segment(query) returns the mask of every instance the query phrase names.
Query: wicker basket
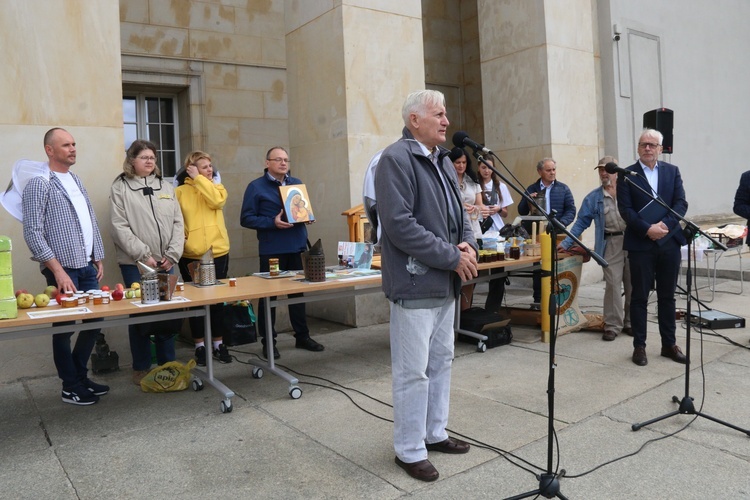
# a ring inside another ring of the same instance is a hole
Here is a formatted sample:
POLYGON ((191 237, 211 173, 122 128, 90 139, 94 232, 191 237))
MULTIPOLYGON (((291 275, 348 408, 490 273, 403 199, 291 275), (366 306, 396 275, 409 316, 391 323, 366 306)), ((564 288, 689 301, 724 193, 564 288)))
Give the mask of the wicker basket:
POLYGON ((303 252, 302 258, 305 280, 312 282, 320 282, 325 281, 325 255, 311 255, 307 252, 303 252))

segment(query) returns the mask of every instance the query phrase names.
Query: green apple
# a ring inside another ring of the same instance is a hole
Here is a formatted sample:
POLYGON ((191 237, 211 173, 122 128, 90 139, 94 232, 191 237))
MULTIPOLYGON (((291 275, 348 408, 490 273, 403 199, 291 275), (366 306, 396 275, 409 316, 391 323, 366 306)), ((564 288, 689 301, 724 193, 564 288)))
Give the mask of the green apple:
POLYGON ((130 299, 135 298, 135 291, 130 289, 125 291, 125 298, 130 299))
POLYGON ((137 298, 141 298, 141 290, 142 289, 138 288, 134 291, 136 299, 137 298))
POLYGON ((43 293, 47 295, 50 299, 54 299, 57 295, 58 294, 58 290, 56 286, 52 285, 46 287, 43 293))
POLYGON ((21 292, 17 297, 17 304, 19 308, 24 309, 30 308, 34 302, 34 296, 28 293, 21 292))
POLYGON ((49 304, 50 300, 50 296, 45 293, 39 293, 41 294, 37 294, 34 298, 34 303, 35 303, 37 307, 45 307, 49 304))

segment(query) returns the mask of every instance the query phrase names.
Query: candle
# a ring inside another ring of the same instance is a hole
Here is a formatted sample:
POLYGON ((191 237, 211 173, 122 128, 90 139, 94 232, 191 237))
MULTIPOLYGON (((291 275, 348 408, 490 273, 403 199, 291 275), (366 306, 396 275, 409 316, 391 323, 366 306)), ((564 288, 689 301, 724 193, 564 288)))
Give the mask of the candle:
POLYGON ((531 241, 532 243, 536 243, 537 227, 537 222, 532 222, 532 230, 531 241))

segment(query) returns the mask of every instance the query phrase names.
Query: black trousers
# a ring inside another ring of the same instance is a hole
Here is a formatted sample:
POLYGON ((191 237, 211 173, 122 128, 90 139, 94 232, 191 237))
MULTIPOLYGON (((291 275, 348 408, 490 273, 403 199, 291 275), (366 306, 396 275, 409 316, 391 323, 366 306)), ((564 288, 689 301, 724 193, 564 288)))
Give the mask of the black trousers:
MULTIPOLYGON (((279 269, 283 271, 290 270, 302 270, 302 264, 301 254, 297 253, 291 254, 283 254, 259 255, 260 265, 260 272, 269 272, 269 258, 279 258, 279 269)), ((288 305, 288 310, 292 327, 295 333, 294 335, 297 340, 302 340, 310 337, 306 319, 306 309, 304 303, 288 305)), ((266 335, 265 299, 260 299, 257 313, 258 323, 258 329, 262 339, 263 344, 265 345, 266 335)), ((275 327, 276 308, 271 308, 271 322, 274 340, 277 335, 275 327)), ((299 297, 303 296, 303 294, 290 294, 289 298, 299 297)), ((277 297, 270 297, 273 300, 277 297)))
POLYGON ((675 307, 675 292, 680 264, 680 245, 672 238, 662 246, 656 246, 652 251, 629 251, 628 255, 630 266, 632 290, 630 310, 632 332, 634 337, 633 342, 634 347, 645 347, 646 343, 647 314, 648 298, 655 279, 658 304, 658 321, 662 347, 670 347, 676 344, 675 335, 676 328, 675 307))
MULTIPOLYGON (((500 311, 504 297, 506 284, 508 278, 504 276, 504 277, 493 279, 489 281, 489 288, 487 298, 485 304, 485 310, 498 313, 500 311)), ((490 270, 491 275, 493 270, 490 270)))
MULTIPOLYGON (((223 309, 223 305, 219 304, 210 306, 212 335, 212 340, 222 340, 222 333, 219 327, 221 323, 220 318, 223 309)), ((189 322, 191 331, 191 335, 194 340, 200 340, 205 338, 205 326, 203 317, 190 317, 189 322)), ((214 258, 215 272, 217 279, 227 279, 228 271, 229 254, 214 258)), ((188 269, 188 265, 192 262, 199 262, 199 259, 191 259, 182 257, 179 261, 178 265, 184 282, 192 282, 192 277, 188 269)))

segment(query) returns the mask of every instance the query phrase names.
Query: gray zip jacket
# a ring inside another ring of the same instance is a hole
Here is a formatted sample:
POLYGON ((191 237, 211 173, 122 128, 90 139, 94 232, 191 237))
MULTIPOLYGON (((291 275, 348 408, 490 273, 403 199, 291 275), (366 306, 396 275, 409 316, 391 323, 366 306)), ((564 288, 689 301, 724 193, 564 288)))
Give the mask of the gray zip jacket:
POLYGON ((159 261, 165 256, 175 265, 183 254, 185 237, 183 217, 171 183, 159 179, 152 174, 144 178, 140 177, 129 178, 124 175, 118 176, 112 184, 110 196, 111 202, 111 232, 116 251, 118 264, 135 265, 137 260, 144 260, 151 256, 159 261))
POLYGON ((468 242, 476 251, 477 245, 471 229, 470 222, 461 202, 455 169, 447 156, 449 151, 439 147, 439 166, 448 185, 446 190, 436 168, 408 129, 404 128, 402 138, 384 150, 375 173, 375 189, 379 216, 382 228, 381 254, 382 264, 382 283, 384 294, 389 300, 401 303, 406 307, 437 307, 447 300, 457 298, 462 281, 454 271, 460 259, 459 242, 468 242), (457 221, 449 215, 449 202, 458 216, 457 221))

